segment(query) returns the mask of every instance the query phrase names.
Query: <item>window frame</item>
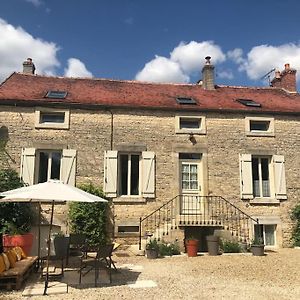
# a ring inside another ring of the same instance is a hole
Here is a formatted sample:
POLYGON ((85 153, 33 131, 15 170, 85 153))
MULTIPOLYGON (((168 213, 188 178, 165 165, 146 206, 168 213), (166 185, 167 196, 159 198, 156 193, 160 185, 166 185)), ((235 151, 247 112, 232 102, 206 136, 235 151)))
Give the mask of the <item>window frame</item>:
POLYGON ((70 111, 67 109, 57 109, 51 108, 37 107, 35 110, 35 128, 38 129, 69 129, 70 127, 70 111), (64 122, 62 123, 50 122, 46 122, 42 123, 41 121, 41 117, 43 113, 55 114, 55 113, 59 114, 63 113, 64 115, 64 122))
POLYGON ((258 224, 254 224, 253 233, 255 238, 257 238, 256 231, 255 227, 258 226, 262 226, 262 234, 264 245, 269 248, 274 248, 278 246, 277 241, 277 230, 278 224, 270 224, 260 223, 258 224), (266 240, 266 226, 272 226, 274 227, 273 236, 274 240, 274 244, 270 245, 267 245, 266 240))
POLYGON ((275 136, 274 123, 274 118, 270 117, 245 117, 245 130, 246 136, 260 136, 273 137, 275 136), (261 130, 251 130, 251 122, 267 122, 269 123, 268 130, 265 131, 261 130))
POLYGON ((175 133, 178 134, 192 134, 205 135, 206 133, 206 118, 205 116, 193 115, 176 115, 175 118, 175 133), (199 123, 199 128, 180 128, 181 119, 182 120, 188 120, 186 121, 192 120, 190 121, 197 120, 199 123))

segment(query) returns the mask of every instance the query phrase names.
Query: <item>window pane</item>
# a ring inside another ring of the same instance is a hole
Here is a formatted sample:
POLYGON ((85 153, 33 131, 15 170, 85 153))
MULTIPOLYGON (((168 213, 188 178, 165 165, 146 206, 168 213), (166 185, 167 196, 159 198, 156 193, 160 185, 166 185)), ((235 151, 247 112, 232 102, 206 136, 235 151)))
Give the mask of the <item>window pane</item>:
POLYGON ((191 129, 199 129, 201 124, 201 119, 188 119, 180 118, 180 129, 186 129, 184 128, 191 129))
POLYGON ((46 152, 40 152, 39 159, 39 174, 38 183, 46 182, 48 179, 48 162, 49 154, 46 152))
POLYGON ((264 225, 265 233, 265 244, 267 245, 274 246, 275 244, 275 235, 276 225, 264 225))
POLYGON ((128 188, 127 190, 128 182, 128 155, 120 155, 120 177, 121 175, 120 182, 120 194, 123 195, 127 195, 128 193, 127 194, 128 188))
POLYGON ((184 190, 188 190, 189 188, 189 182, 187 181, 182 181, 182 189, 184 190))
POLYGON ((196 165, 190 165, 190 170, 191 174, 196 174, 197 175, 198 166, 196 165))
POLYGON ((51 160, 52 158, 51 165, 51 174, 50 178, 53 179, 60 179, 60 174, 61 156, 61 152, 52 152, 51 155, 52 153, 51 160))
POLYGON ((198 182, 197 181, 193 181, 189 184, 191 185, 191 189, 197 190, 198 188, 198 182))
POLYGON ((131 189, 130 194, 133 195, 139 195, 139 155, 131 155, 131 186, 130 184, 131 189))
POLYGON ((262 189, 263 197, 270 197, 270 193, 269 176, 269 162, 268 158, 261 158, 261 163, 262 185, 262 189))
POLYGON ((40 123, 64 123, 65 119, 65 113, 45 113, 41 112, 40 117, 40 123))
POLYGON ((253 187, 253 191, 254 197, 260 197, 259 177, 259 169, 258 171, 259 162, 258 158, 252 158, 252 173, 253 187))
POLYGON ((250 131, 268 131, 270 123, 269 121, 250 121, 250 131))
POLYGON ((254 225, 254 229, 255 239, 262 239, 263 241, 263 225, 261 224, 257 225, 254 225))

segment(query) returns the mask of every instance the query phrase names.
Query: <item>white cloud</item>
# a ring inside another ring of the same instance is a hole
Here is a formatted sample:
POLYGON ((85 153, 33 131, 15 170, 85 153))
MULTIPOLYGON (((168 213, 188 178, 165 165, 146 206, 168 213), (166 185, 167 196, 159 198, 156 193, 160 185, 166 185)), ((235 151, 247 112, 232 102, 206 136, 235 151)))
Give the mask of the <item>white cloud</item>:
POLYGON ((231 70, 224 70, 218 71, 217 69, 216 74, 216 76, 221 78, 228 79, 233 79, 234 77, 234 76, 231 70))
POLYGON ((265 74, 269 71, 274 68, 281 70, 283 70, 285 63, 290 63, 291 68, 300 69, 300 44, 298 45, 291 43, 288 44, 284 44, 279 46, 263 45, 253 47, 247 55, 247 59, 240 64, 240 70, 246 71, 247 75, 250 79, 256 80, 261 78, 265 74))
POLYGON ((83 62, 82 62, 78 59, 74 58, 70 58, 69 60, 68 58, 68 66, 64 71, 64 75, 67 77, 93 77, 93 74, 87 70, 87 69, 83 62))
POLYGON ((43 2, 40 0, 24 0, 27 2, 32 4, 36 7, 39 7, 43 2))
POLYGON ((160 56, 156 56, 153 60, 145 64, 144 68, 136 75, 136 80, 155 82, 175 82, 177 83, 182 82, 184 83, 189 82, 191 75, 196 72, 200 72, 205 62, 204 58, 208 55, 212 57, 213 64, 225 61, 226 56, 218 45, 215 45, 213 41, 205 41, 200 43, 192 41, 187 44, 182 42, 176 47, 172 51, 170 54, 170 58, 160 56))
POLYGON ((0 61, 0 81, 1 81, 14 71, 22 71, 22 63, 27 57, 31 57, 36 66, 38 74, 44 74, 51 75, 55 74, 55 70, 60 64, 56 57, 57 52, 59 49, 55 43, 44 41, 38 38, 35 38, 20 27, 15 27, 9 24, 4 20, 0 18, 0 57, 2 58, 0 61))
POLYGON ((245 61, 245 59, 243 57, 243 50, 240 48, 236 48, 227 52, 227 57, 233 61, 234 62, 238 64, 244 63, 245 61))
POLYGON ((205 62, 204 58, 207 56, 211 56, 214 63, 215 64, 225 61, 225 55, 219 46, 215 45, 213 41, 204 41, 199 43, 194 41, 192 41, 187 44, 182 42, 176 47, 174 49, 170 54, 170 59, 173 61, 178 62, 181 67, 185 72, 189 74, 193 72, 199 72, 203 66, 205 62))
POLYGON ((159 56, 156 56, 156 58, 145 64, 144 68, 136 75, 136 79, 141 81, 158 82, 173 82, 177 83, 182 82, 189 82, 189 77, 183 73, 178 63, 174 62, 167 58, 159 56))

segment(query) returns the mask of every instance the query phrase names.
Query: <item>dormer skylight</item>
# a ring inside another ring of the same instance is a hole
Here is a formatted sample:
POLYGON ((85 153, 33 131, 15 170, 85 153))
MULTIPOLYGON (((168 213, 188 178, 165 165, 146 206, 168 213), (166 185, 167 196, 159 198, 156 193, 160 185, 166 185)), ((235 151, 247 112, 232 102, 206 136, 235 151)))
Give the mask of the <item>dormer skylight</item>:
POLYGON ((50 92, 49 90, 45 96, 45 98, 58 99, 65 99, 67 95, 67 92, 63 91, 56 91, 50 90, 50 92))
POLYGON ((177 97, 176 100, 178 104, 196 104, 196 102, 193 98, 187 97, 177 97))
POLYGON ((250 107, 261 107, 261 104, 250 99, 238 99, 235 101, 237 101, 243 105, 250 107))

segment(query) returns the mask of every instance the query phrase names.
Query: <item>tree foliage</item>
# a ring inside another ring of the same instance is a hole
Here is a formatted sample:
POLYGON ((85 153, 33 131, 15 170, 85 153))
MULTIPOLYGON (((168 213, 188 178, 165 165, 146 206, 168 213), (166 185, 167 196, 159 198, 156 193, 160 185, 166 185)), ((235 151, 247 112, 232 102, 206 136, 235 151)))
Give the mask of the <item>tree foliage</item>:
POLYGON ((299 204, 295 206, 291 213, 291 217, 293 221, 294 219, 296 222, 293 232, 292 237, 293 243, 294 241, 294 246, 300 246, 300 204, 299 204))
MULTIPOLYGON (((90 245, 94 245, 105 244, 107 241, 107 231, 106 227, 107 223, 107 211, 108 207, 107 203, 101 202, 89 203, 75 202, 70 204, 69 215, 71 228, 71 232, 76 233, 81 233, 86 235, 90 245)), ((81 189, 92 194, 100 197, 105 198, 104 194, 101 188, 97 187, 90 183, 77 186, 81 189)))
MULTIPOLYGON (((25 233, 29 231, 33 222, 34 216, 30 203, 0 203, 0 233, 16 234, 20 234, 25 233)), ((0 192, 2 192, 21 187, 25 184, 20 180, 17 172, 11 169, 0 170, 0 192)))

